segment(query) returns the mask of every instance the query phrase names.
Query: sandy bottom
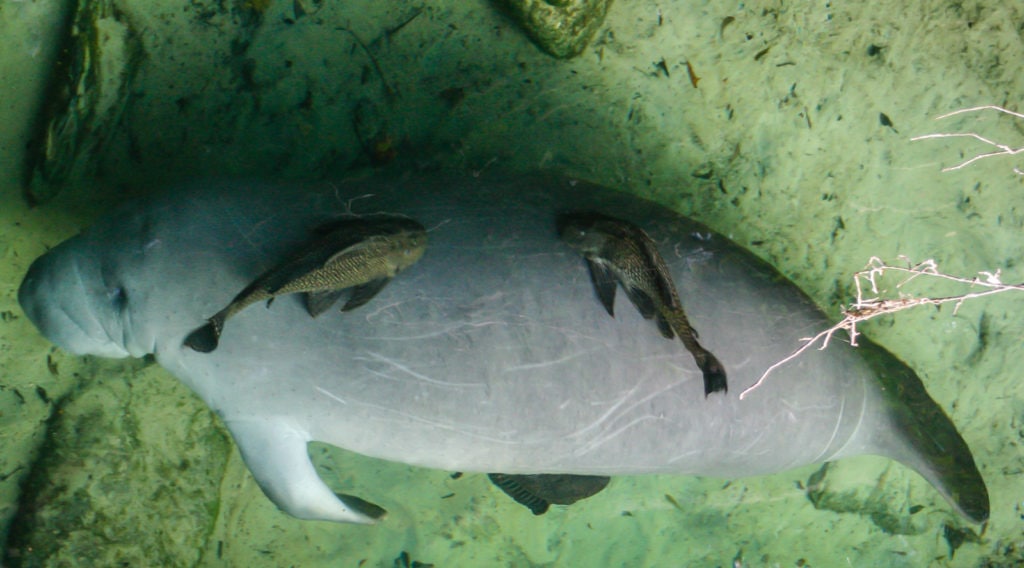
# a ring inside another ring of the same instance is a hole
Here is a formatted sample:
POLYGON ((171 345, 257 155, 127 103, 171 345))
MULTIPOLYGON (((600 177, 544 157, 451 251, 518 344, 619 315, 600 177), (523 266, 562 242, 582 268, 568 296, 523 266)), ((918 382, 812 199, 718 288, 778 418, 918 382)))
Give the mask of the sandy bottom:
POLYGON ((119 8, 92 15, 98 82, 80 97, 95 110, 58 198, 30 209, 20 190, 26 147, 55 50, 57 1, 0 3, 0 78, 0 256, 0 519, 8 536, 5 563, 35 565, 411 566, 415 562, 448 566, 1016 566, 1024 562, 1024 451, 1024 396, 1019 379, 1024 300, 1018 291, 966 302, 958 310, 921 308, 867 324, 861 330, 912 365, 967 439, 992 495, 992 518, 984 528, 963 523, 924 481, 898 464, 866 457, 832 464, 823 479, 829 498, 812 505, 804 488, 818 467, 738 481, 675 477, 618 478, 599 496, 536 518, 477 476, 415 469, 319 446, 310 448, 326 481, 339 491, 363 496, 391 511, 385 523, 371 527, 297 521, 277 511, 254 484, 222 426, 184 387, 154 365, 69 356, 41 339, 15 303, 17 286, 31 260, 86 225, 114 200, 177 179, 211 174, 325 179, 370 166, 365 147, 389 141, 397 154, 383 169, 433 165, 486 176, 488 169, 561 171, 655 199, 710 225, 777 266, 833 315, 853 297, 851 276, 872 257, 934 259, 945 272, 967 276, 999 269, 1004 282, 1022 282, 1020 234, 1024 221, 1024 161, 997 156, 947 174, 939 171, 992 148, 965 138, 910 143, 910 136, 940 131, 974 131, 1010 145, 1024 146, 1024 121, 986 111, 933 122, 944 112, 985 103, 1017 107, 1024 94, 1024 11, 1013 2, 706 2, 616 3, 592 46, 578 59, 558 62, 541 54, 489 2, 438 1, 422 7, 368 1, 326 6, 312 2, 191 3, 184 9, 125 0, 93 4, 119 8))

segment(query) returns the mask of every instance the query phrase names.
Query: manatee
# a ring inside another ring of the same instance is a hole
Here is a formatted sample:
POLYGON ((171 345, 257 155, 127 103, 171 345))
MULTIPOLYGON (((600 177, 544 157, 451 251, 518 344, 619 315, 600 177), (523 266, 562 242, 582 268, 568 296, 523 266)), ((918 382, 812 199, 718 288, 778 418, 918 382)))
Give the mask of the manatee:
POLYGON ((126 204, 35 261, 19 289, 19 303, 44 336, 68 352, 109 357, 155 356, 156 361, 192 389, 222 418, 259 486, 280 509, 302 519, 373 523, 383 512, 367 500, 334 494, 317 475, 306 448, 314 440, 377 458, 444 470, 511 475, 556 474, 586 476, 673 474, 737 478, 761 475, 862 454, 887 456, 917 471, 965 518, 982 523, 989 515, 988 493, 965 441, 910 367, 864 337, 856 348, 834 340, 826 350, 811 350, 774 371, 764 385, 740 401, 739 394, 809 337, 830 326, 828 320, 804 294, 764 262, 704 226, 642 198, 576 181, 528 176, 480 179, 417 174, 398 179, 371 178, 324 186, 202 180, 126 204), (414 268, 397 276, 369 304, 343 314, 335 310, 313 319, 297 294, 238 314, 215 352, 202 354, 183 346, 183 339, 256 277, 281 262, 308 239, 311 229, 345 216, 396 215, 416 220, 429 230, 429 246, 414 268), (702 373, 680 341, 669 341, 636 310, 622 310, 612 319, 598 299, 579 255, 557 234, 558 215, 581 209, 622 219, 644 229, 661 252, 702 345, 717 356, 735 387, 705 399, 702 373))

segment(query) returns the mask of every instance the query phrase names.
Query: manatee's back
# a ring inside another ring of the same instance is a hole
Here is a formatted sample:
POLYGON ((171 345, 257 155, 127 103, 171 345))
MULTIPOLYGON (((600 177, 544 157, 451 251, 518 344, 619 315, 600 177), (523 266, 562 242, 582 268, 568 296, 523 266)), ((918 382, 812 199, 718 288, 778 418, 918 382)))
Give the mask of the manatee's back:
POLYGON ((192 320, 167 336, 160 361, 180 358, 181 373, 222 413, 293 414, 321 440, 378 457, 449 469, 518 472, 636 473, 671 472, 737 476, 771 472, 826 459, 842 447, 858 425, 867 392, 868 369, 848 352, 814 353, 777 373, 770 385, 741 403, 737 394, 826 322, 799 292, 760 262, 700 226, 653 204, 596 188, 533 180, 514 185, 472 184, 457 191, 435 183, 345 188, 313 199, 291 218, 284 213, 293 201, 274 194, 266 217, 244 217, 253 200, 230 211, 238 232, 221 238, 220 255, 213 269, 193 273, 200 292, 185 304, 192 320), (180 349, 180 337, 226 303, 242 287, 287 252, 269 250, 276 235, 294 249, 295 225, 312 228, 318 217, 349 207, 358 214, 384 212, 411 216, 430 229, 426 254, 364 307, 342 315, 335 310, 313 321, 304 311, 299 298, 280 298, 268 309, 254 306, 227 323, 219 349, 208 356, 180 349), (704 397, 701 374, 682 342, 667 339, 620 294, 614 319, 598 303, 583 260, 558 238, 555 220, 560 211, 596 209, 639 224, 654 237, 673 272, 683 304, 704 345, 726 364, 732 390, 704 397), (240 402, 238 392, 254 394, 240 402))

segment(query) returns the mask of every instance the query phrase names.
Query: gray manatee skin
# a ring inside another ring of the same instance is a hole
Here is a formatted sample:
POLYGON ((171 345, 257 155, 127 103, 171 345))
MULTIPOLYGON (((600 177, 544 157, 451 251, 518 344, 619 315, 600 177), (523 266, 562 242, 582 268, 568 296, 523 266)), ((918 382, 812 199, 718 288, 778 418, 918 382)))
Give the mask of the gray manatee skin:
POLYGON ((454 471, 609 475, 667 473, 734 478, 766 474, 854 455, 877 454, 902 462, 924 476, 964 517, 981 523, 989 516, 988 494, 967 445, 910 368, 863 337, 857 349, 836 340, 825 351, 811 350, 773 372, 765 384, 741 401, 737 395, 770 367, 830 323, 797 288, 751 254, 695 222, 647 200, 579 182, 537 177, 484 179, 422 175, 390 180, 374 179, 311 187, 211 180, 126 205, 34 262, 18 293, 23 309, 46 337, 69 352, 114 357, 155 355, 158 362, 190 387, 222 417, 261 488, 281 509, 300 518, 367 523, 374 517, 338 498, 316 475, 305 446, 314 439, 377 458, 454 471), (423 259, 400 274, 368 304, 344 315, 335 309, 312 320, 297 295, 247 309, 228 323, 217 351, 203 355, 182 346, 183 339, 257 276, 307 241, 315 227, 339 215, 406 214, 428 227, 429 242, 423 259), (597 299, 582 258, 557 238, 556 215, 579 210, 602 212, 637 224, 648 232, 666 260, 687 313, 703 345, 723 361, 730 380, 730 391, 704 397, 702 375, 681 342, 666 339, 622 297, 613 319, 597 299))

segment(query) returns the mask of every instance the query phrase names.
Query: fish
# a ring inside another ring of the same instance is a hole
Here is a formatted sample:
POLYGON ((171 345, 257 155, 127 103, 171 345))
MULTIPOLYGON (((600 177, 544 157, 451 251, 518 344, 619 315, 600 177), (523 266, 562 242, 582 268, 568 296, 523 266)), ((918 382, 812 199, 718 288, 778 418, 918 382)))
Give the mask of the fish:
POLYGON ((312 318, 326 311, 348 290, 352 293, 340 311, 351 311, 369 302, 397 274, 417 262, 424 255, 427 239, 425 228, 415 220, 399 217, 341 219, 319 227, 314 231, 317 237, 293 256, 262 274, 235 296, 231 302, 186 337, 184 345, 198 352, 209 353, 216 349, 226 321, 249 306, 265 300, 269 303, 277 296, 299 293, 306 293, 306 310, 312 318))
POLYGON ((662 335, 670 340, 677 335, 692 356, 703 375, 705 396, 718 391, 727 392, 727 378, 725 368, 718 358, 699 343, 697 330, 691 325, 680 300, 670 273, 653 240, 639 227, 626 221, 595 213, 569 213, 558 218, 559 234, 566 243, 584 256, 598 298, 609 314, 614 318, 614 302, 617 285, 622 287, 627 296, 645 319, 655 319, 662 335))

